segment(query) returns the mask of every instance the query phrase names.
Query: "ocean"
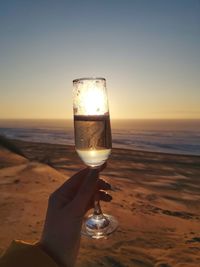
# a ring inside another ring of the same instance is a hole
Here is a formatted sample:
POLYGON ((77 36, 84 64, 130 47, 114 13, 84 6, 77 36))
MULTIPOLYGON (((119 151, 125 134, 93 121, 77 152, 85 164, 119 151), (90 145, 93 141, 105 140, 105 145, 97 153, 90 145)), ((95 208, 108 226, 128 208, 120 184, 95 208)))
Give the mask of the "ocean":
MULTIPOLYGON (((137 150, 168 153, 192 155, 200 155, 200 120, 134 120, 130 119, 122 120, 115 120, 111 120, 113 145, 114 148, 125 148, 137 150)), ((0 120, 0 135, 4 135, 9 138, 33 142, 39 142, 74 145, 73 120, 64 120, 0 120)))

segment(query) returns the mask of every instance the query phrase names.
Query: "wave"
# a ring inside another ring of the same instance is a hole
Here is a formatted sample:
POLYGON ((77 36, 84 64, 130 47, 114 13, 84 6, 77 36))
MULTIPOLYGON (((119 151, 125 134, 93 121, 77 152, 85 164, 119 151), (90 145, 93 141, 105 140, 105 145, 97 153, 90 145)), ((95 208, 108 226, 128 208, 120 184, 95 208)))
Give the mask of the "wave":
MULTIPOLYGON (((159 129, 158 122, 154 130, 150 124, 149 130, 147 127, 135 127, 126 127, 117 128, 113 125, 112 129, 113 147, 156 152, 160 152, 178 154, 200 155, 200 126, 195 123, 192 128, 190 121, 188 126, 184 121, 185 127, 180 127, 175 129, 173 124, 173 129, 169 131, 169 121, 167 127, 163 127, 164 123, 162 122, 159 129)), ((74 137, 72 123, 48 121, 42 124, 42 122, 36 124, 36 121, 27 123, 22 122, 14 123, 9 122, 3 123, 0 120, 0 133, 11 139, 17 139, 32 142, 40 142, 49 143, 74 145, 74 137)))

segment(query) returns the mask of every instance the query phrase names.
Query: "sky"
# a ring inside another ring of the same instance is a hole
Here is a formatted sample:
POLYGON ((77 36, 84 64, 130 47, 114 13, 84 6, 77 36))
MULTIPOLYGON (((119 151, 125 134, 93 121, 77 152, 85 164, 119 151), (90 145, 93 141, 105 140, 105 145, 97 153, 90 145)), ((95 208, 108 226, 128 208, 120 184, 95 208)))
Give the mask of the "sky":
POLYGON ((0 118, 32 118, 67 119, 72 118, 72 80, 77 78, 94 76, 106 78, 109 98, 110 113, 112 118, 165 119, 177 119, 200 119, 200 0, 83 0, 15 0, 0 1, 0 118))

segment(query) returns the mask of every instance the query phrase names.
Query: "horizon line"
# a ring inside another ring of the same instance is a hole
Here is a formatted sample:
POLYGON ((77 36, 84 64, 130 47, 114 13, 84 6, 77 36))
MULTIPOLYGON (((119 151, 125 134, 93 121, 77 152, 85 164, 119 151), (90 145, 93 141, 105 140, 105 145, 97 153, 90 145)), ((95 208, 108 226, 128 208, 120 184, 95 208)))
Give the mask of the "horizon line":
MULTIPOLYGON (((111 118, 111 120, 200 120, 200 116, 199 118, 177 118, 179 117, 175 118, 119 118, 113 117, 115 118, 111 118)), ((0 118, 0 120, 73 120, 73 117, 69 117, 67 118, 0 118)))

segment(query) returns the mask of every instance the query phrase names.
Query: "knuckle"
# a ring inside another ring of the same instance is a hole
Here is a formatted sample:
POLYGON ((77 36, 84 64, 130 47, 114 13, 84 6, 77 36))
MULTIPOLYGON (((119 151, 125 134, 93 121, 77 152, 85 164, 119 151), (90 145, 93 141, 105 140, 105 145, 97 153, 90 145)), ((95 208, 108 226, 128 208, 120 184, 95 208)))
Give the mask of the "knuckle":
POLYGON ((112 200, 112 196, 106 192, 102 191, 101 194, 101 198, 103 201, 107 201, 108 202, 112 200))
POLYGON ((111 186, 108 182, 104 180, 100 180, 98 184, 98 187, 101 189, 105 189, 109 190, 111 187, 111 186))

